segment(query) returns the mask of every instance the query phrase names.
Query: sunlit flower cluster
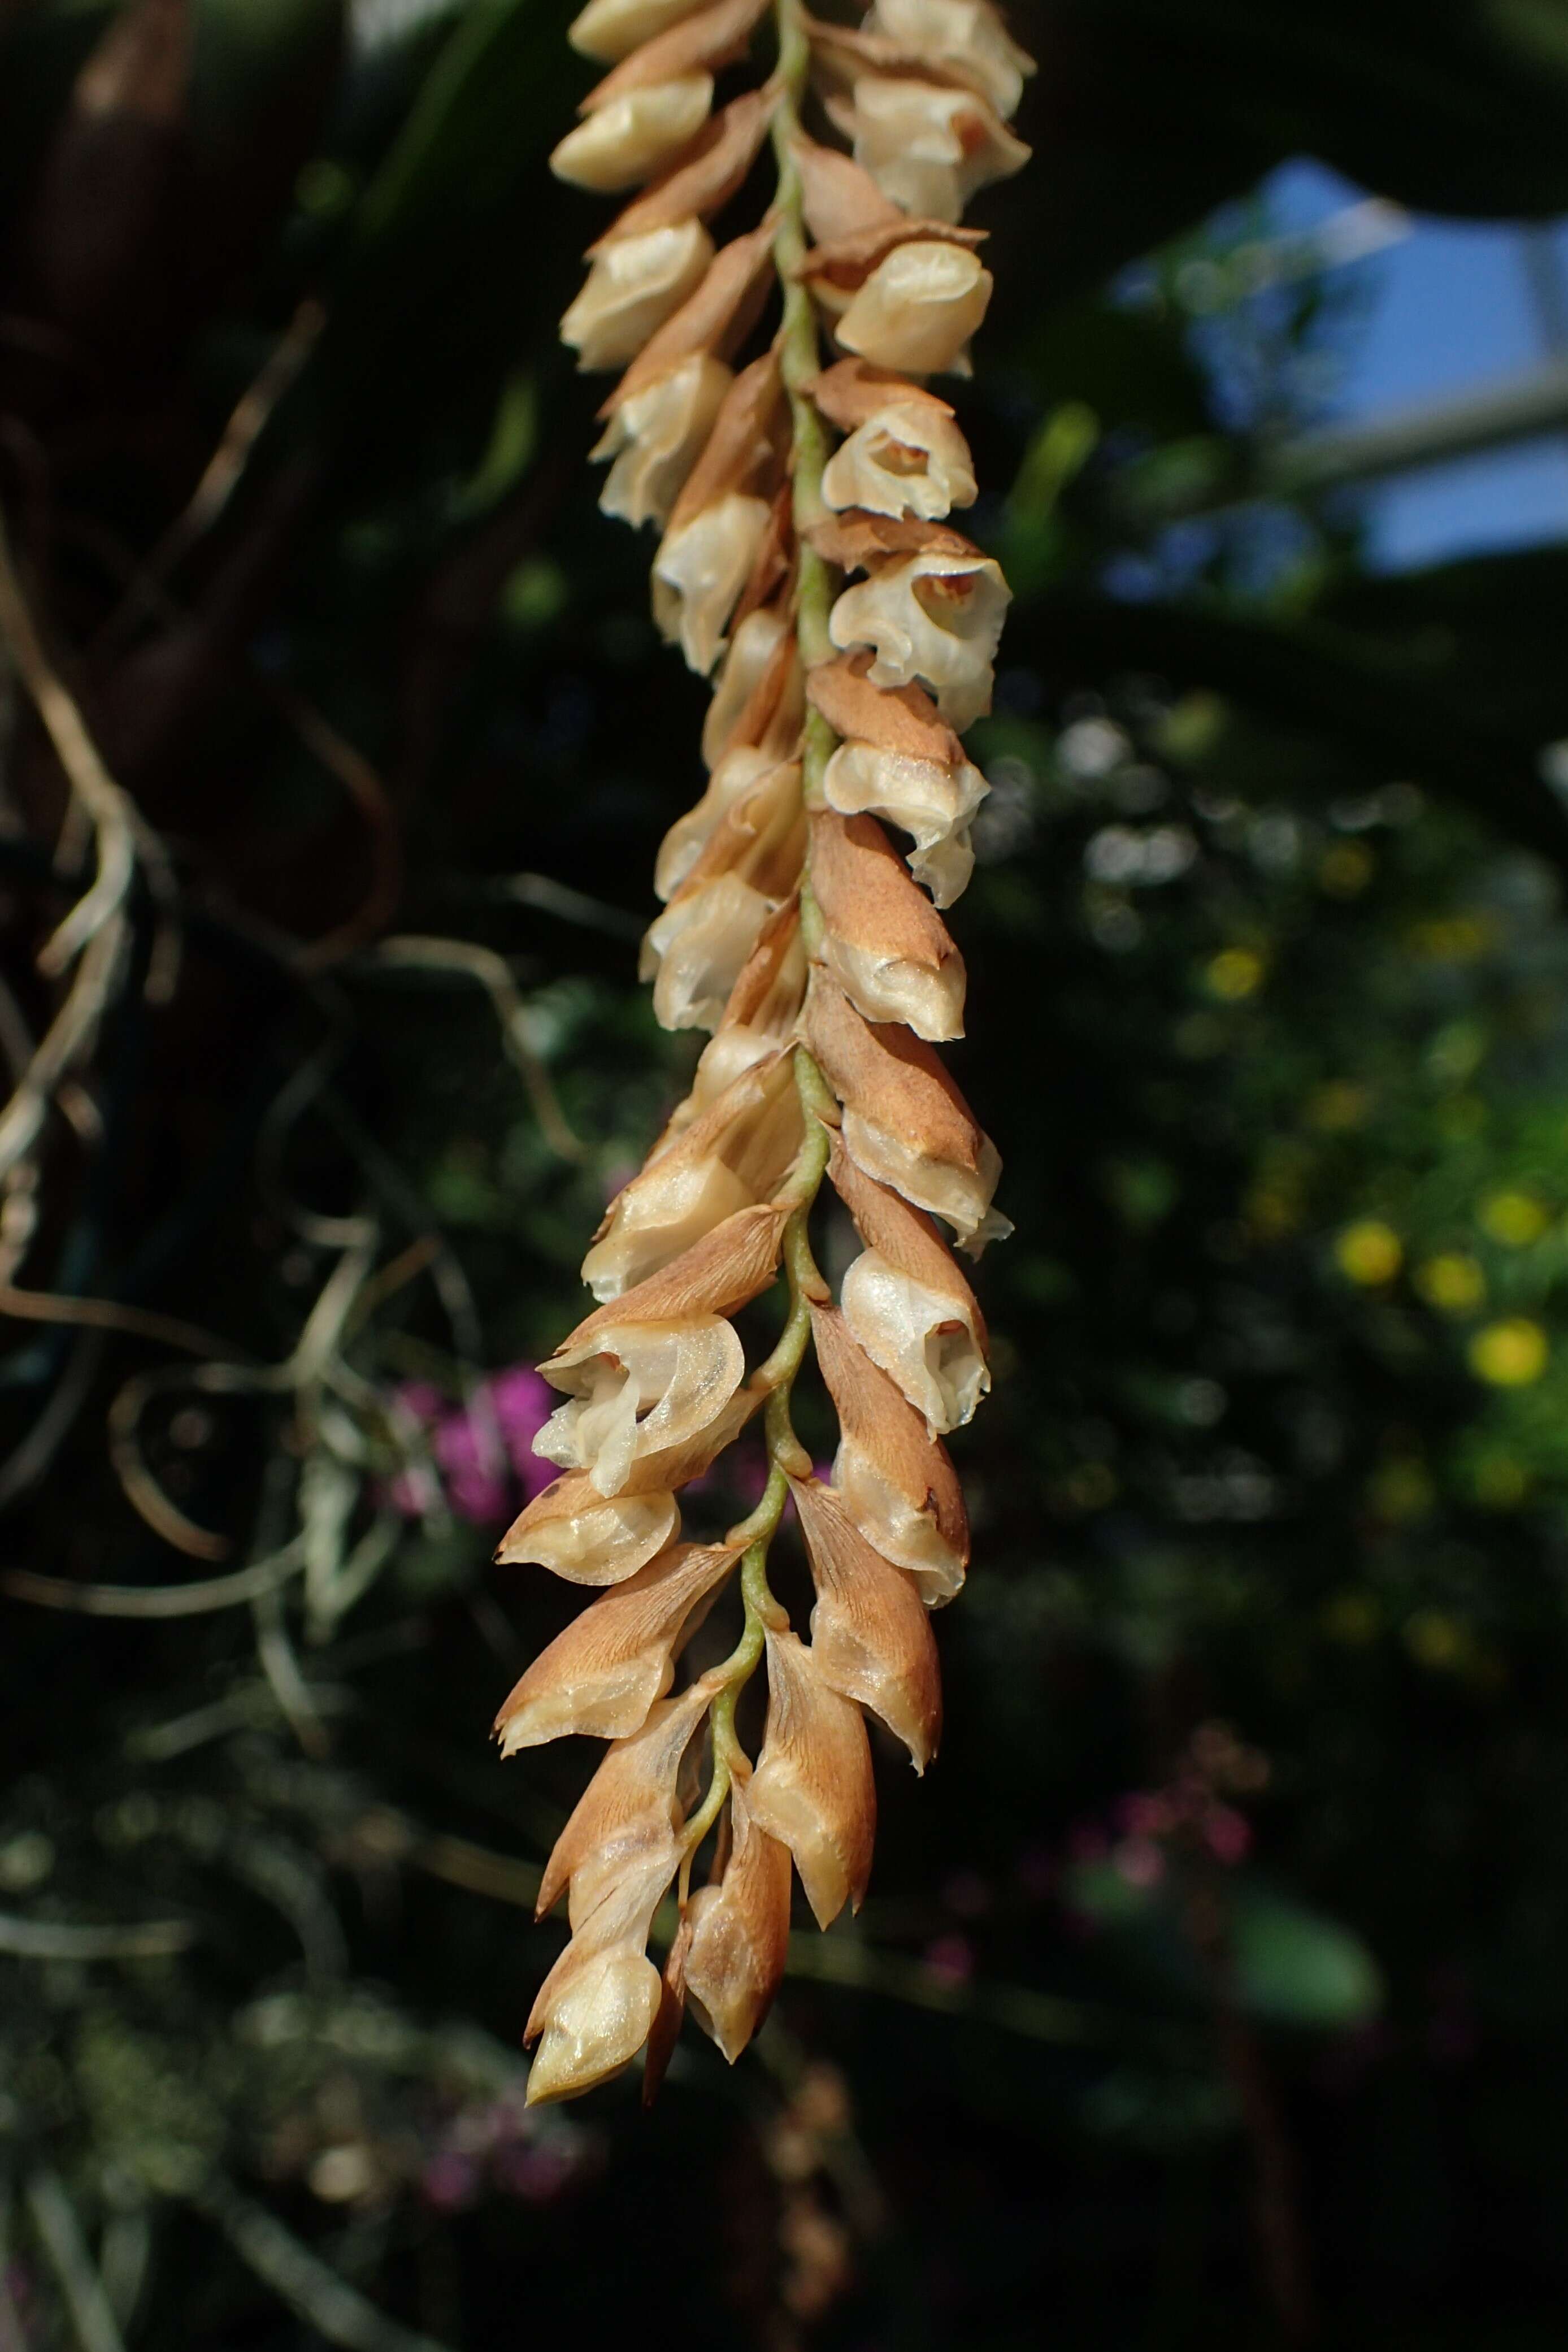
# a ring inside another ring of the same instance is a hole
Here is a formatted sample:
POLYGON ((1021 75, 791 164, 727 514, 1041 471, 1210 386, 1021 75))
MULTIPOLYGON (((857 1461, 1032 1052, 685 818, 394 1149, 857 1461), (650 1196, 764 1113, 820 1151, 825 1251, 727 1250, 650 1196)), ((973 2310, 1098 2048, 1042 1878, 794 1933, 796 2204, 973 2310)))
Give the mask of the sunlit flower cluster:
POLYGON ((928 1612, 960 1590, 970 1550, 963 1500, 942 1436, 967 1421, 990 1384, 985 1324, 953 1244, 975 1255, 1009 1227, 991 1205, 1001 1163, 935 1050, 964 1032, 966 966, 943 919, 973 870, 969 830, 988 787, 958 738, 988 709, 1008 590, 998 567, 950 521, 977 496, 975 464, 953 407, 926 379, 962 373, 993 288, 963 206, 1029 155, 1008 126, 1031 68, 988 0, 878 0, 857 29, 814 20, 793 0, 589 0, 570 37, 608 69, 551 159, 559 175, 597 191, 640 190, 596 242, 562 331, 585 367, 623 371, 601 409, 604 510, 660 531, 652 568, 654 620, 714 689, 700 746, 706 782, 664 841, 641 968, 664 1025, 707 1033, 689 1093, 594 1236, 582 1269, 596 1307, 539 1369, 560 1396, 536 1444, 562 1475, 528 1505, 499 1554, 603 1591, 525 1673, 497 1722, 505 1754, 572 1733, 611 1743, 545 1869, 540 1913, 565 1896, 571 1937, 534 2002, 532 2099, 581 2093, 646 2052, 655 2083, 686 2008, 733 2061, 764 2017, 784 1970, 794 1876, 823 1927, 865 1890, 876 1818, 868 1714, 925 1769, 938 1743, 941 1686, 928 1612), (765 1435, 769 1477, 756 1509, 716 1538, 685 1539, 682 1502, 755 1415, 765 1435), (816 1593, 805 1640, 768 1584, 768 1545, 792 1503, 816 1593), (811 1349, 841 1433, 824 1476, 793 1434, 789 1391, 811 1349), (860 1240, 835 1301, 813 1261, 808 1220, 826 1179, 860 1240), (745 1613, 737 1645, 682 1681, 682 1655, 704 1619, 737 1583, 745 1613), (750 1363, 737 1319, 784 1269, 789 1312, 773 1350, 750 1363), (714 109, 718 77, 747 58, 771 12, 778 58, 769 79, 714 109), (778 180, 757 226, 715 242, 768 143, 778 180), (758 1668, 767 1671, 767 1719, 754 1757, 736 1732, 737 1696, 758 1668), (673 1938, 662 1975, 647 1948, 673 1890, 673 1938))

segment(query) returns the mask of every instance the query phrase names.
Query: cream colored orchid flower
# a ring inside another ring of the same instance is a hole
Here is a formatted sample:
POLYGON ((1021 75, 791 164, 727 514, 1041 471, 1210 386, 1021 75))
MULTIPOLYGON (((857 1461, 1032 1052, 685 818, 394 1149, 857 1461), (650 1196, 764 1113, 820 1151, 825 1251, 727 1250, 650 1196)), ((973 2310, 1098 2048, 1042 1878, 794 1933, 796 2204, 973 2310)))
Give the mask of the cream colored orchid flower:
POLYGON ((673 81, 631 90, 591 113, 559 142, 550 155, 550 169, 557 177, 586 189, 613 193, 651 178, 686 144, 707 120, 714 89, 712 75, 697 72, 673 81))
POLYGON ((988 310, 994 280, 974 253, 960 246, 915 239, 894 247, 855 291, 835 325, 839 344, 880 367, 917 376, 956 368, 988 310))
POLYGON ((620 367, 635 356, 652 334, 697 287, 714 257, 713 242, 699 220, 690 219, 612 243, 595 258, 584 286, 561 319, 561 340, 578 352, 580 366, 586 371, 620 367))
POLYGON ((897 688, 918 680, 930 689, 943 719, 960 732, 990 708, 994 658, 1010 593, 994 559, 930 550, 888 560, 868 578, 842 591, 829 617, 832 642, 842 649, 869 646, 874 656, 869 675, 873 686, 897 688))
POLYGON ((823 470, 823 492, 829 505, 838 509, 855 508, 894 517, 908 515, 927 520, 943 520, 953 510, 971 505, 978 492, 967 440, 954 420, 934 403, 890 400, 848 436, 823 470))

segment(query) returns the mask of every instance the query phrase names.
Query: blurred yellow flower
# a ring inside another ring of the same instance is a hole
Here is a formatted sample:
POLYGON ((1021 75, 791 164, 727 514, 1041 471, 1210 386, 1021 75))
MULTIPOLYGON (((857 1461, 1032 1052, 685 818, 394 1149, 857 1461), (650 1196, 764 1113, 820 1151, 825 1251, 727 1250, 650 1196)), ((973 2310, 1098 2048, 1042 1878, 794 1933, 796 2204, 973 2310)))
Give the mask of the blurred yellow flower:
POLYGON ((1241 1001, 1257 992, 1264 977, 1263 959, 1252 950, 1231 948, 1220 951, 1210 960, 1205 971, 1205 982, 1211 993, 1226 1001, 1241 1001))
POLYGON ((1312 1094, 1306 1106, 1306 1118, 1312 1126, 1328 1132, 1338 1132, 1354 1129, 1364 1121, 1371 1106, 1371 1093, 1365 1087, 1343 1080, 1328 1081, 1312 1094))
POLYGON ((1371 1592, 1350 1590, 1333 1595, 1323 1605, 1321 1621, 1327 1638, 1352 1648, 1364 1647, 1376 1639, 1381 1624, 1381 1611, 1376 1598, 1371 1592))
POLYGON ((1546 1367, 1550 1347, 1544 1331, 1532 1320, 1517 1317, 1490 1324, 1475 1335, 1468 1351, 1471 1368, 1479 1377, 1491 1384, 1508 1387, 1528 1385, 1540 1378, 1546 1367))
POLYGON ((1451 1670, 1465 1659, 1471 1646, 1467 1630, 1458 1620, 1436 1609, 1425 1609, 1414 1613, 1406 1622, 1403 1630, 1406 1645, 1417 1664, 1432 1671, 1451 1670))
POLYGON ((1342 1272, 1353 1282, 1364 1286, 1377 1286, 1391 1281, 1398 1272, 1403 1259, 1403 1246, 1396 1234, 1385 1223, 1368 1218, 1351 1224, 1340 1234, 1334 1245, 1335 1258, 1342 1272))
POLYGON ((1401 1457, 1382 1464, 1369 1482, 1369 1500, 1383 1520, 1396 1524, 1418 1519, 1429 1514, 1435 1499, 1431 1481, 1422 1463, 1411 1457, 1401 1457))
POLYGON ((1375 856, 1365 844, 1357 840, 1336 843, 1326 850, 1318 866, 1319 886, 1330 896, 1342 898, 1354 897, 1365 887, 1375 869, 1375 856))
POLYGON ((1484 1456, 1474 1465, 1473 1487, 1476 1499, 1485 1507, 1501 1510, 1513 1508, 1524 1500, 1531 1485, 1530 1474, 1524 1465, 1511 1456, 1497 1454, 1484 1456))
POLYGON ((1413 925, 1408 935, 1409 944, 1414 953, 1434 961, 1455 962, 1475 961, 1491 947, 1494 936, 1493 926, 1486 918, 1473 915, 1457 915, 1429 919, 1413 925))
POLYGON ((1550 1222, 1550 1212, 1534 1195, 1519 1189, 1505 1189, 1490 1194, 1482 1202, 1479 1213, 1479 1221, 1487 1233, 1499 1242, 1511 1246, 1526 1246, 1539 1239, 1550 1222))
POLYGON ((1462 1313, 1478 1306, 1485 1295, 1485 1276, 1477 1260, 1463 1253, 1450 1252, 1437 1255, 1422 1265, 1414 1276, 1415 1286, 1427 1303, 1447 1313, 1462 1313))

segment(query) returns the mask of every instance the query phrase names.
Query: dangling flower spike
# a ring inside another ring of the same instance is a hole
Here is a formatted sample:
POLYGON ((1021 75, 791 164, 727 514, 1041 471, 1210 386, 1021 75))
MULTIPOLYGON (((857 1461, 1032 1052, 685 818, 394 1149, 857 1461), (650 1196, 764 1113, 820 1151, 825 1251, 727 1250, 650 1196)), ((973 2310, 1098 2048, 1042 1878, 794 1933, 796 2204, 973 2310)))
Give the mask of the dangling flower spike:
POLYGON ((590 250, 590 275, 561 325, 583 368, 624 371, 602 409, 603 510, 660 533, 651 570, 656 624, 714 691, 700 745, 708 782, 662 845, 642 967, 663 1024, 710 1033, 689 1093, 594 1236, 582 1269, 597 1307, 540 1369, 563 1396, 537 1446, 563 1474, 528 1507, 497 1554, 600 1591, 526 1672, 497 1718, 504 1755, 572 1733, 611 1743, 544 1871, 540 1916, 566 1894, 571 1937, 533 2005, 530 2100, 576 2096, 646 2053, 650 2092, 687 2010, 733 2063, 765 2018, 785 1966, 793 1875, 822 1927, 865 1892, 876 1822, 868 1715, 925 1770, 941 1728, 938 1660, 927 1612, 959 1591, 970 1556, 964 1501, 941 1435, 967 1423, 989 1385, 986 1326, 952 1245, 975 1255, 1010 1228, 991 1204, 1001 1163, 935 1050, 964 1032, 965 962, 942 918, 970 878, 970 827, 988 788, 958 737, 986 709, 1009 593, 999 569, 950 520, 977 498, 975 465, 954 408, 925 379, 963 373, 993 288, 963 205, 1030 153, 1007 126, 1033 68, 988 0, 875 0, 860 31, 816 20, 798 0, 588 0, 571 43, 608 68, 551 159, 560 178, 631 199, 590 250), (716 1541, 683 1541, 681 1496, 760 1414, 769 1470, 758 1507, 716 1541), (791 1389, 810 1350, 841 1430, 830 1479, 817 1475, 790 1423, 791 1389), (769 1548, 792 1501, 816 1597, 805 1640, 768 1586, 769 1548), (836 1304, 813 1259, 808 1220, 827 1179, 861 1239, 836 1304), (729 1657, 679 1687, 685 1645, 737 1580, 744 1625, 729 1657), (750 1370, 737 1318, 783 1274, 789 1305, 781 1338, 750 1370), (717 244, 714 226, 770 143, 776 183, 756 227, 717 244), (778 52, 768 79, 713 111, 716 79, 749 56, 770 13, 778 52), (768 1696, 757 1755, 741 1746, 737 1702, 760 1668, 768 1696), (655 1914, 673 1888, 680 1918, 662 1977, 646 1955, 655 1914), (714 1832, 710 1884, 693 1890, 692 1867, 714 1832))

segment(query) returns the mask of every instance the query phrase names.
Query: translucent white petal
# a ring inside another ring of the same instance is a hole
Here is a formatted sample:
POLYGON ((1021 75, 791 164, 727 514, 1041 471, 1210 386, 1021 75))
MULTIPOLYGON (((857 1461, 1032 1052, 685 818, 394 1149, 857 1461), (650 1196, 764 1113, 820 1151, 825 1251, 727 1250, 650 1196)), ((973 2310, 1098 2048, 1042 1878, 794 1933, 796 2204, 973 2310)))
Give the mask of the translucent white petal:
POLYGON ((584 1955, 563 1979, 542 2021, 542 2035, 529 2071, 526 2099, 529 2105, 580 2095, 612 2078, 632 2061, 647 2042, 661 2000, 661 1977, 640 1944, 629 1941, 584 1955))
MULTIPOLYGON (((669 828, 662 844, 655 865, 654 886, 656 895, 666 903, 684 883, 720 821, 778 762, 773 753, 750 746, 737 746, 718 761, 702 798, 669 828)), ((760 614, 749 615, 747 625, 760 614)))
POLYGON ((705 0, 591 0, 569 27, 569 41, 580 54, 610 63, 617 62, 670 26, 695 12, 705 0))
POLYGON ((602 511, 634 525, 665 520, 702 449, 733 378, 727 365, 708 354, 698 354, 630 395, 617 408, 591 456, 614 460, 599 502, 602 511))
POLYGON ((951 906, 967 886, 975 864, 968 828, 989 787, 978 769, 967 762, 951 764, 922 760, 853 741, 841 744, 829 761, 822 783, 828 805, 844 815, 870 814, 894 824, 912 837, 909 870, 930 892, 937 908, 951 906))
POLYGON ((894 1267, 878 1251, 867 1249, 852 1263, 841 1284, 841 1308, 846 1324, 865 1352, 895 1382, 936 1433, 966 1424, 990 1387, 990 1376, 971 1315, 960 1299, 923 1286, 894 1267))
POLYGON ((561 339, 579 352, 580 365, 586 370, 617 367, 631 360, 701 280, 715 253, 712 241, 700 221, 690 219, 614 241, 595 257, 586 283, 561 320, 561 339))
POLYGON ((914 375, 952 369, 984 319, 995 281, 971 250, 951 244, 915 240, 894 247, 856 292, 833 330, 841 345, 879 366, 914 375))
POLYGON ((829 504, 837 510, 856 508, 888 516, 938 520, 974 502, 977 490, 971 455, 958 425, 932 402, 911 403, 883 407, 852 432, 831 458, 823 475, 823 491, 829 504))
POLYGON ((653 1005, 658 1021, 667 1029, 716 1028, 737 975, 751 952, 762 924, 775 904, 733 873, 727 872, 677 898, 646 932, 641 978, 653 980, 653 1005))
POLYGON ((667 532, 654 561, 653 583, 653 615, 665 640, 679 643, 689 667, 706 677, 718 659, 729 618, 745 585, 768 521, 769 507, 762 499, 731 491, 673 532, 667 532))
POLYGON ((601 1495, 613 1496, 626 1486, 633 1460, 684 1443, 716 1419, 745 1377, 745 1353, 732 1327, 720 1317, 695 1317, 680 1324, 616 1324, 539 1368, 570 1399, 549 1419, 535 1442, 535 1451, 547 1459, 586 1471, 601 1495))
POLYGON ((791 633, 784 614, 769 608, 758 608, 747 615, 736 631, 715 685, 713 698, 702 730, 702 754, 709 768, 716 770, 728 738, 747 702, 768 671, 783 640, 791 633))
POLYGON ((953 1599, 965 1582, 966 1563, 943 1535, 931 1510, 920 1507, 900 1490, 864 1450, 847 1438, 841 1442, 833 1466, 833 1483, 875 1550, 910 1573, 927 1608, 942 1605, 953 1599))
POLYGON ((949 68, 980 89, 1003 121, 1011 118, 1020 100, 1025 79, 1035 72, 1034 61, 1010 38, 998 11, 984 0, 877 0, 866 22, 866 30, 885 34, 900 49, 949 68))
POLYGON ((895 688, 919 681, 930 688, 943 718, 959 732, 990 708, 993 662, 1010 593, 995 560, 930 551, 894 559, 869 578, 843 590, 830 614, 830 635, 841 651, 865 645, 874 652, 869 677, 878 688, 895 688))
POLYGON ((957 223, 970 196, 988 183, 1019 170, 1031 151, 1009 133, 985 100, 967 90, 943 88, 923 80, 867 74, 855 82, 852 128, 854 156, 888 196, 915 216, 957 223))
POLYGON ((714 89, 712 75, 701 73, 631 90, 592 112, 560 141, 549 159, 555 176, 574 184, 602 193, 617 192, 648 179, 694 137, 707 119, 714 89))

